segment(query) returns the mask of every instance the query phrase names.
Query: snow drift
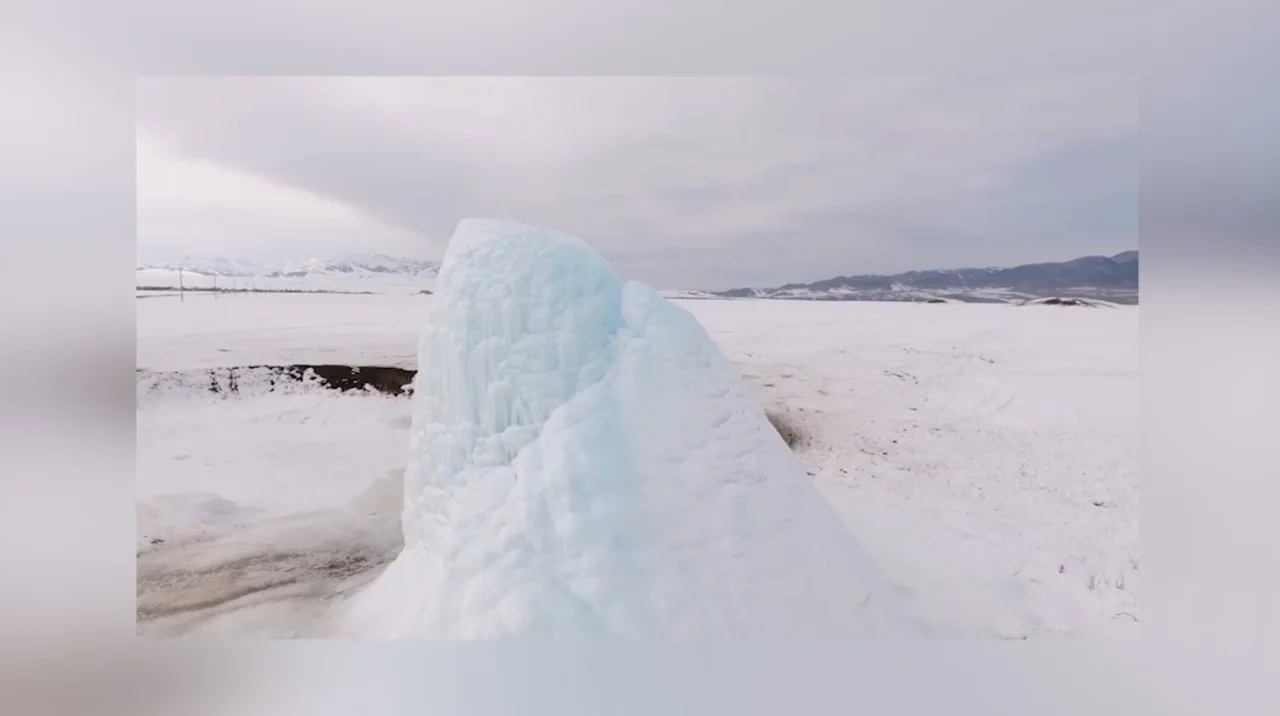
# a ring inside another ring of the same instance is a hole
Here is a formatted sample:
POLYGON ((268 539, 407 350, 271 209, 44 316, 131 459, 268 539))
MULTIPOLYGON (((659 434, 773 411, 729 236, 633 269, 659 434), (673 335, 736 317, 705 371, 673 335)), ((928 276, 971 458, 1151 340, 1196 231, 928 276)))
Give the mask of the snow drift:
POLYGON ((904 630, 905 622, 872 562, 823 500, 697 320, 644 285, 623 280, 585 242, 564 234, 498 220, 463 220, 453 235, 438 279, 438 292, 421 341, 403 519, 405 548, 381 576, 354 600, 342 617, 341 632, 376 638, 478 639, 526 636, 730 637, 871 635, 904 630))

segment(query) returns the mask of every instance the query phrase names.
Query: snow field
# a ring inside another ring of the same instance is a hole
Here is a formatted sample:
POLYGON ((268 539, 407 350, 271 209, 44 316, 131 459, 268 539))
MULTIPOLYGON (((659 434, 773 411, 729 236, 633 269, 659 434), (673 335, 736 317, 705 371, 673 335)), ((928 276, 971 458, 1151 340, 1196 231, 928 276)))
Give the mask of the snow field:
MULTIPOLYGON (((1140 579, 1137 542, 1137 311, 1046 307, 701 300, 685 302, 765 407, 783 412, 808 435, 794 454, 917 618, 941 629, 999 638, 1125 633, 1137 627, 1140 579)), ((138 416, 139 508, 154 525, 174 525, 243 534, 239 522, 263 528, 282 515, 349 510, 350 500, 407 463, 410 403, 405 399, 340 395, 309 389, 218 396, 171 386, 140 394, 138 416)), ((139 368, 163 371, 296 362, 414 365, 415 342, 433 296, 244 296, 192 299, 162 298, 139 301, 139 368)), ((379 523, 383 534, 399 532, 398 518, 379 523)))

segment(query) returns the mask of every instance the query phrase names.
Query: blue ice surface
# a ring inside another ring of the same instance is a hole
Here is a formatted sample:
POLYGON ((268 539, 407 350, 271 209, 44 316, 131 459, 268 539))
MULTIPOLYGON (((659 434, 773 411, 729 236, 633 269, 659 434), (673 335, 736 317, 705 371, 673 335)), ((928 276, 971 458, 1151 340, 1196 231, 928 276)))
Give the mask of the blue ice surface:
POLYGON ((359 634, 396 638, 477 639, 520 636, 739 637, 872 635, 904 631, 905 621, 875 566, 815 488, 695 317, 643 284, 624 280, 583 239, 510 221, 469 219, 459 223, 447 250, 420 348, 404 512, 405 550, 354 604, 348 627, 359 634))

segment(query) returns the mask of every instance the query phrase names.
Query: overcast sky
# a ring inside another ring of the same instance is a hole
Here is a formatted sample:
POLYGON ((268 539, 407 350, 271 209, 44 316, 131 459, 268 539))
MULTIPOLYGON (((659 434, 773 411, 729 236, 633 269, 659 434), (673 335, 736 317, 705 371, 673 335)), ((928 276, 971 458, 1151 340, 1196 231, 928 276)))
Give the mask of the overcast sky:
POLYGON ((665 287, 769 285, 847 274, 1024 263, 1135 249, 1138 241, 1137 86, 1128 80, 1087 79, 997 81, 821 79, 169 78, 141 80, 138 86, 138 258, 172 261, 187 256, 282 260, 365 252, 439 258, 458 219, 474 216, 510 218, 572 232, 591 241, 623 274, 665 287))

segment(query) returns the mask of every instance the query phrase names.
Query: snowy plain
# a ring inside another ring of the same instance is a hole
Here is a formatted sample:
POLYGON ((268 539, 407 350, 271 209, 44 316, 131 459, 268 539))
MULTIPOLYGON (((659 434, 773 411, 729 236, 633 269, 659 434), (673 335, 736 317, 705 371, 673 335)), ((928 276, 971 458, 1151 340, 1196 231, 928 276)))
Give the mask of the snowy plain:
MULTIPOLYGON (((802 435, 794 456, 921 622, 947 633, 1010 639, 1131 633, 1138 628, 1140 583, 1137 505, 1137 309, 963 304, 824 303, 757 300, 693 300, 679 302, 697 318, 767 410, 784 415, 802 435)), ((434 297, 423 295, 188 294, 184 300, 164 295, 138 301, 138 479, 140 560, 176 543, 287 542, 268 526, 304 515, 350 515, 353 503, 367 514, 398 520, 398 475, 407 462, 411 404, 405 397, 342 395, 305 385, 270 391, 247 384, 238 395, 214 395, 200 387, 211 368, 317 362, 414 367, 423 319, 434 297)), ((399 548, 383 521, 347 525, 369 550, 360 558, 375 563, 399 548)), ((181 633, 195 624, 141 618, 141 633, 181 633)), ((277 632, 232 619, 222 627, 236 633, 277 632)), ((340 579, 363 580, 343 563, 330 571, 340 579)), ((171 558, 189 564, 201 556, 186 551, 171 558)), ((268 587, 288 582, 270 574, 260 576, 268 587)))

